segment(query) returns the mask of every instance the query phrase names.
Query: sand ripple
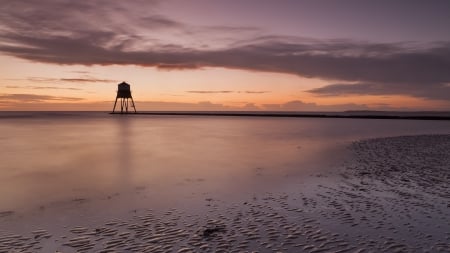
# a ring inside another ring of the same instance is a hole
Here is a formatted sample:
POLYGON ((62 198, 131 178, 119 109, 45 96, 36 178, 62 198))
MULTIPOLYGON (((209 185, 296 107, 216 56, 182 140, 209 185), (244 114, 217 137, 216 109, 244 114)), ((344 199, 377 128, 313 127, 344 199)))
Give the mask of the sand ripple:
POLYGON ((450 252, 450 154, 450 135, 398 137, 367 140, 354 143, 351 148, 355 155, 353 160, 347 161, 345 165, 329 175, 313 179, 318 181, 307 190, 300 183, 293 191, 261 193, 243 202, 231 203, 217 200, 212 197, 205 198, 203 213, 192 214, 180 209, 172 209, 163 211, 145 210, 131 210, 129 219, 108 221, 99 226, 78 226, 67 229, 67 235, 56 239, 45 229, 36 229, 28 235, 0 234, 0 252, 43 252, 43 245, 53 244, 52 252, 204 252, 307 252, 311 253, 328 252, 450 252))

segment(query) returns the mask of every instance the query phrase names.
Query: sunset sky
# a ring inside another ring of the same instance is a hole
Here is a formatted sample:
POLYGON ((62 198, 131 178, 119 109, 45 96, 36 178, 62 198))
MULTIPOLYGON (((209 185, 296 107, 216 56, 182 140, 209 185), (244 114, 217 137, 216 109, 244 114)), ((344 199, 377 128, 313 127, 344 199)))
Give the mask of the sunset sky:
POLYGON ((91 1, 31 0, 26 1, 0 0, 0 110, 112 110, 118 82, 130 82, 137 110, 264 110, 277 111, 408 110, 450 110, 450 0, 421 1, 409 0, 385 1, 351 0, 279 0, 167 0, 161 1, 139 0, 122 1, 106 0, 91 1))

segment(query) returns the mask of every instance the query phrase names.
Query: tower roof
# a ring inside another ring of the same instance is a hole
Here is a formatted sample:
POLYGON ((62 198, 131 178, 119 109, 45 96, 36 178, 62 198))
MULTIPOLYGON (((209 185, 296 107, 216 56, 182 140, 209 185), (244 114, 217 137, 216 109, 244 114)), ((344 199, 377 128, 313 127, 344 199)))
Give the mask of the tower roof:
POLYGON ((122 82, 119 84, 117 85, 122 86, 129 86, 131 85, 127 83, 123 81, 124 82, 122 82))

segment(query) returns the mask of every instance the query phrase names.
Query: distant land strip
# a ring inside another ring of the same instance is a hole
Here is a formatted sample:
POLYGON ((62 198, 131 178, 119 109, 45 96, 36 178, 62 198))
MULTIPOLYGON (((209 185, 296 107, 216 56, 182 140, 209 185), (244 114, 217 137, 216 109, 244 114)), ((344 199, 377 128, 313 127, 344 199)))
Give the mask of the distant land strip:
POLYGON ((194 112, 138 112, 136 113, 132 112, 126 113, 114 112, 109 114, 120 115, 139 115, 172 116, 221 116, 244 117, 277 117, 306 118, 344 118, 367 119, 393 119, 416 120, 450 120, 450 116, 437 116, 433 115, 429 116, 425 115, 390 115, 368 114, 360 114, 332 113, 284 113, 262 112, 194 112))

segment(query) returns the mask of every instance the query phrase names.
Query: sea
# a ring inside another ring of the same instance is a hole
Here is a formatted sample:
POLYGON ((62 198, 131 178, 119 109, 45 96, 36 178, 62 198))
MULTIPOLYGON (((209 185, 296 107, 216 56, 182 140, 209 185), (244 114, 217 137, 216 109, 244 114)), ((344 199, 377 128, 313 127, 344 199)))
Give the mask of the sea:
POLYGON ((108 196, 146 187, 161 194, 155 202, 175 201, 188 192, 214 192, 228 197, 283 187, 288 183, 281 178, 301 177, 306 173, 312 173, 341 164, 348 152, 347 147, 353 142, 364 139, 395 136, 431 134, 450 134, 450 121, 373 119, 305 118, 292 118, 217 116, 112 115, 105 112, 0 112, 0 211, 17 210, 25 211, 47 206, 70 199, 89 199, 108 196), (258 172, 268 175, 264 180, 256 180, 258 172), (186 184, 191 186, 185 191, 186 184))

